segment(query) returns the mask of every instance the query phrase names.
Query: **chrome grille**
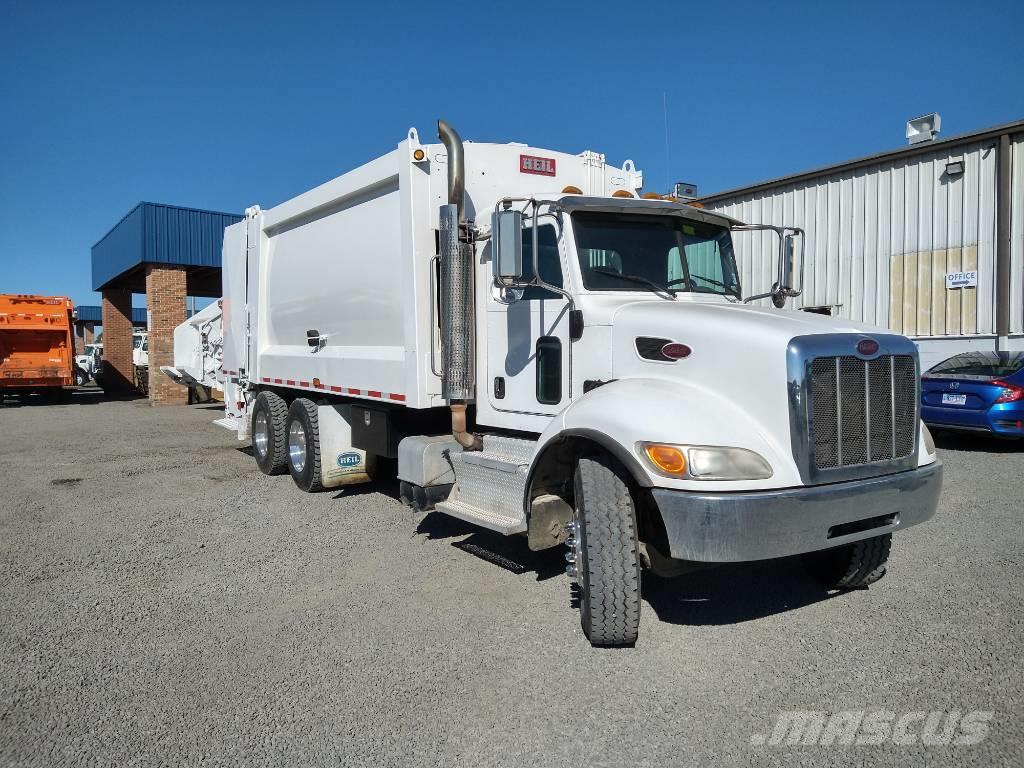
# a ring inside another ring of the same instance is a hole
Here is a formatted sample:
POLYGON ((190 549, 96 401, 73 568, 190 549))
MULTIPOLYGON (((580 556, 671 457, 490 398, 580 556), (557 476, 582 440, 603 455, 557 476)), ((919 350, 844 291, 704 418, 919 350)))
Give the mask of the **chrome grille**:
POLYGON ((915 360, 911 355, 884 355, 872 360, 864 360, 854 356, 817 357, 810 363, 809 400, 809 435, 816 469, 830 469, 904 458, 910 455, 916 443, 917 378, 915 360))

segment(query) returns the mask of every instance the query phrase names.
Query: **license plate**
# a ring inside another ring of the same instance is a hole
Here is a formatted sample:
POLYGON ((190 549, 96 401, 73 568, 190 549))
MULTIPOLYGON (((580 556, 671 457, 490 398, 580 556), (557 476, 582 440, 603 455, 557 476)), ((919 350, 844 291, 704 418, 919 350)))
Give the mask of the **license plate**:
POLYGON ((945 405, 966 405, 966 394, 942 394, 941 402, 945 405))

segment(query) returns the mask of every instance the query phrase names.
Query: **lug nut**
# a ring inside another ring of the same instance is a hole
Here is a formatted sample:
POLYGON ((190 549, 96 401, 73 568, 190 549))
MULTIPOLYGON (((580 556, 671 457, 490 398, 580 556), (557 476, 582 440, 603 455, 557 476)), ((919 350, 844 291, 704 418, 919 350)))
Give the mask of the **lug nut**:
POLYGON ((577 578, 577 569, 575 564, 568 564, 565 571, 567 576, 571 578, 577 578))
POLYGON ((573 551, 569 551, 565 553, 565 560, 569 563, 576 563, 576 553, 573 551))

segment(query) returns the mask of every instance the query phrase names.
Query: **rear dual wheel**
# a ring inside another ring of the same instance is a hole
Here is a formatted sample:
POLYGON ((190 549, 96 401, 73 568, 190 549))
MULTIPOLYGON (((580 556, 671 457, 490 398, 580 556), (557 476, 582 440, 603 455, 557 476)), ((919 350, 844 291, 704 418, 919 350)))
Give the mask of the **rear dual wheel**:
POLYGON ((287 457, 288 469, 296 485, 302 490, 308 492, 317 492, 323 490, 321 457, 318 420, 318 406, 308 398, 297 398, 290 406, 288 412, 287 437, 287 457))

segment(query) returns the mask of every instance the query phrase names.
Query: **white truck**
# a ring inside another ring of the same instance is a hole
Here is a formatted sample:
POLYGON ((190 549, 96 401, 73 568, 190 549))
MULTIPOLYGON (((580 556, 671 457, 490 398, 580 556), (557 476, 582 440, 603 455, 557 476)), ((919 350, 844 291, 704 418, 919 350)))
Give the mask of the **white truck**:
POLYGON ((267 475, 288 472, 304 492, 370 480, 387 459, 396 460, 403 500, 418 511, 436 510, 504 534, 524 534, 531 550, 566 545, 567 572, 579 594, 583 630, 593 645, 632 645, 639 626, 641 568, 676 574, 699 565, 803 555, 812 574, 833 589, 865 586, 884 575, 892 533, 934 516, 943 472, 920 416, 917 349, 908 339, 879 329, 828 317, 751 305, 751 298, 771 298, 777 308, 798 292, 799 229, 750 226, 672 198, 640 193, 643 177, 630 161, 617 168, 593 151, 572 155, 516 144, 464 143, 444 121, 438 123, 440 144, 423 144, 412 129, 393 152, 266 211, 254 206, 225 232, 223 262, 225 424, 251 443, 256 462, 267 475), (731 244, 736 231, 779 239, 779 279, 768 293, 743 298, 731 244))
POLYGON ((209 390, 222 391, 221 372, 223 353, 223 333, 221 300, 217 300, 193 315, 175 328, 173 365, 160 367, 162 372, 177 383, 190 388, 203 387, 209 390))

